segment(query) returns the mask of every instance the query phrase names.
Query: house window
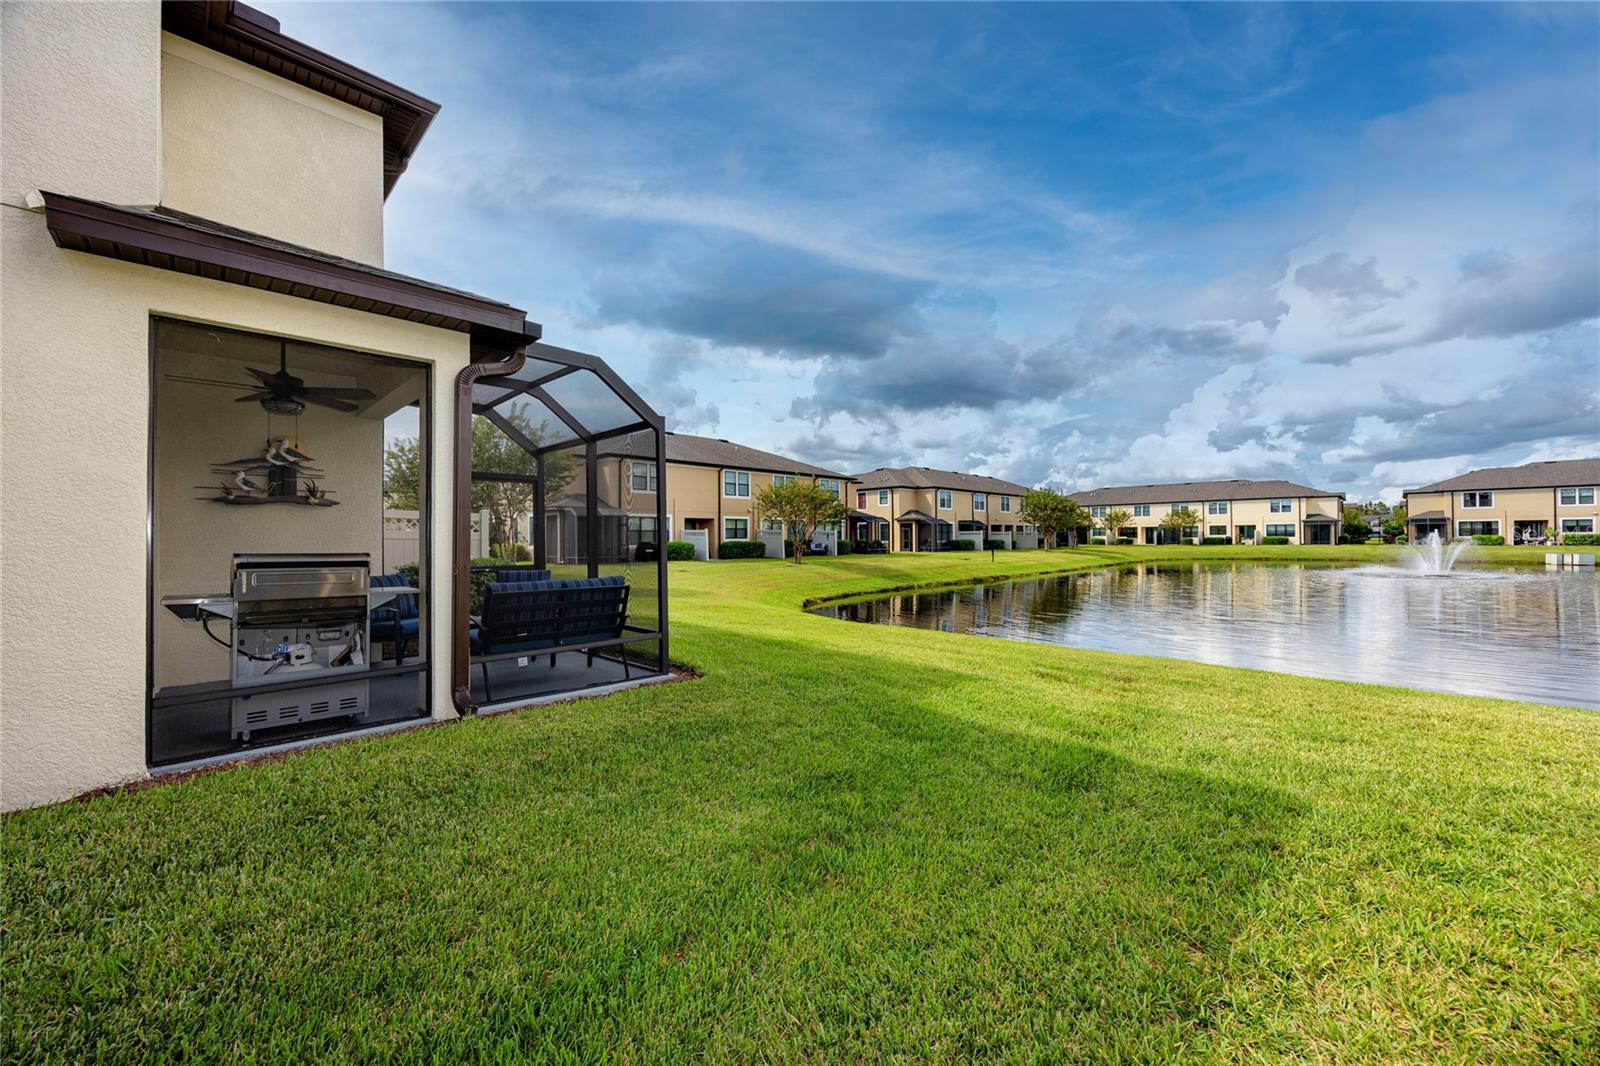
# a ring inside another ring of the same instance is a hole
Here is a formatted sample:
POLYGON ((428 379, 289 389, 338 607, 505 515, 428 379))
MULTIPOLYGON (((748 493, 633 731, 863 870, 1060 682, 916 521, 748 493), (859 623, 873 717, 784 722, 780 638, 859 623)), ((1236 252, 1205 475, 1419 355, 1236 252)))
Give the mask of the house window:
POLYGON ((1595 529, 1595 520, 1590 518, 1569 518, 1561 520, 1561 533, 1593 533, 1595 529))
POLYGON ((1149 517, 1151 513, 1151 506, 1148 504, 1135 504, 1132 508, 1133 517, 1149 517))
POLYGON ((1481 520, 1477 521, 1457 521, 1457 536, 1492 535, 1498 535, 1500 531, 1500 524, 1498 520, 1481 520))
MULTIPOLYGON (((1293 499, 1273 499, 1269 501, 1269 513, 1276 514, 1288 514, 1293 513, 1293 499)), ((1281 535, 1270 533, 1266 535, 1281 535)))
POLYGON ((632 461, 630 468, 630 484, 632 492, 649 493, 656 493, 658 488, 658 469, 656 464, 650 462, 632 461))
POLYGON ((772 483, 775 487, 791 483, 797 480, 794 475, 774 474, 772 477, 772 483))
POLYGON ((1469 491, 1461 493, 1461 507, 1466 508, 1489 508, 1493 506, 1493 492, 1487 491, 1469 491))
POLYGON ((1091 537, 1104 538, 1106 535, 1106 529, 1102 527, 1096 527, 1091 530, 1091 537))
POLYGON ((1292 524, 1267 524, 1265 527, 1265 536, 1274 537, 1284 537, 1293 538, 1295 535, 1295 526, 1292 524))
POLYGON ((937 491, 937 507, 940 509, 953 509, 953 495, 951 491, 942 489, 937 491))
POLYGON ((864 511, 867 506, 867 495, 866 491, 858 491, 857 496, 857 509, 864 511))
POLYGON ((1011 497, 1003 495, 999 499, 1000 511, 1003 513, 1011 513, 1011 497))
POLYGON ((1561 506, 1591 505, 1595 504, 1595 487, 1570 487, 1559 489, 1559 500, 1561 506))
POLYGON ((761 529, 768 532, 785 532, 785 525, 781 520, 773 519, 767 519, 762 521, 761 529))
POLYGON ((1175 513, 1184 509, 1187 505, 1180 503, 1174 503, 1169 505, 1169 513, 1175 513))
POLYGON ((974 493, 972 496, 972 508, 974 512, 981 511, 986 511, 987 496, 984 494, 974 493))
POLYGON ((730 518, 724 518, 724 540, 744 540, 749 539, 749 520, 745 518, 730 518))
POLYGON ((724 496, 749 498, 750 494, 750 474, 746 471, 724 470, 724 496))
POLYGON ((817 485, 825 491, 829 492, 837 498, 841 498, 841 487, 840 482, 836 479, 818 478, 817 485))
POLYGON ((890 490, 884 489, 880 489, 878 492, 878 505, 888 505, 890 502, 890 490))
POLYGON ((1227 535, 1227 525, 1210 525, 1208 528, 1208 536, 1214 537, 1227 535))
POLYGON ((1212 501, 1207 504, 1207 514, 1215 516, 1227 515, 1229 512, 1229 503, 1226 501, 1212 501))
POLYGON ((1096 505, 1090 507, 1090 513, 1092 518, 1103 518, 1106 514, 1108 509, 1106 505, 1096 505))
POLYGON ((659 527, 657 518, 653 516, 629 516, 627 522, 628 540, 630 547, 637 548, 640 544, 647 543, 654 544, 659 543, 659 527))

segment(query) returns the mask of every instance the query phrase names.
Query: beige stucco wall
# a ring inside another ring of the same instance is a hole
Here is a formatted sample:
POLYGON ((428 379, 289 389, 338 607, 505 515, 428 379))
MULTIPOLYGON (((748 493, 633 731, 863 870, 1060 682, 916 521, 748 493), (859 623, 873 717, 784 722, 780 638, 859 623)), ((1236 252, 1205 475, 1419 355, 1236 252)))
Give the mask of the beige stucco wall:
MULTIPOLYGON (((1237 499, 1212 496, 1202 499, 1151 503, 1149 515, 1134 516, 1123 528, 1136 529, 1135 540, 1139 543, 1146 543, 1151 532, 1157 529, 1174 504, 1187 505, 1200 516, 1198 524, 1201 536, 1221 535, 1237 539, 1241 536, 1240 527, 1253 526, 1257 536, 1266 536, 1266 525, 1288 525, 1293 527, 1293 540, 1300 543, 1306 536, 1302 523, 1307 515, 1324 515, 1342 521, 1342 500, 1339 496, 1289 497, 1290 509, 1287 513, 1272 513, 1269 499, 1237 499), (1210 504, 1227 503, 1227 513, 1218 515, 1209 513, 1210 504), (1224 533, 1214 534, 1210 531, 1213 526, 1227 527, 1224 533)), ((1133 512, 1133 504, 1107 505, 1109 510, 1119 508, 1133 512)))
POLYGON ((163 185, 162 202, 165 206, 379 266, 383 257, 382 124, 377 116, 164 32, 161 36, 160 105, 163 185))
MULTIPOLYGON (((901 535, 896 518, 907 511, 916 510, 952 524, 952 537, 978 539, 977 533, 966 533, 959 530, 959 523, 966 521, 978 522, 990 526, 1010 526, 1017 530, 1024 524, 1020 514, 1020 494, 985 493, 985 510, 974 509, 973 491, 961 489, 951 489, 951 507, 938 508, 938 490, 903 487, 889 489, 888 503, 879 503, 880 488, 863 489, 853 484, 848 502, 854 510, 859 510, 890 522, 889 545, 891 551, 900 551, 901 535), (1003 494, 1011 500, 1011 511, 1005 512, 1000 510, 1003 494), (858 506, 860 492, 866 492, 865 506, 858 506)), ((913 542, 913 551, 921 542, 921 529, 913 542)))
MULTIPOLYGON (((1556 530, 1560 530, 1560 520, 1588 518, 1596 521, 1596 529, 1600 531, 1600 504, 1560 505, 1557 486, 1526 489, 1494 489, 1493 504, 1490 508, 1463 507, 1461 492, 1413 493, 1407 497, 1408 515, 1414 516, 1430 512, 1442 512, 1446 517, 1451 535, 1455 535, 1460 521, 1500 521, 1500 534, 1509 540, 1514 534, 1514 523, 1518 521, 1544 521, 1556 530)), ((1570 486, 1574 488, 1591 486, 1570 486)))
POLYGON ((161 185, 159 45, 160 7, 155 3, 54 3, 5 1, 0 8, 0 202, 21 207, 29 191, 41 189, 125 204, 148 205, 158 202, 161 185))
MULTIPOLYGON (((434 362, 433 440, 450 442, 453 405, 447 402, 454 376, 469 358, 466 335, 53 247, 40 214, 0 206, 0 383, 0 601, 5 604, 0 652, 0 806, 7 809, 47 802, 144 775, 147 438, 150 316, 164 315, 434 362)), ((437 715, 450 715, 448 599, 435 594, 433 706, 437 715)), ((431 464, 436 515, 449 515, 450 448, 437 442, 431 464)), ((442 517, 436 524, 430 586, 449 587, 451 526, 442 517)))

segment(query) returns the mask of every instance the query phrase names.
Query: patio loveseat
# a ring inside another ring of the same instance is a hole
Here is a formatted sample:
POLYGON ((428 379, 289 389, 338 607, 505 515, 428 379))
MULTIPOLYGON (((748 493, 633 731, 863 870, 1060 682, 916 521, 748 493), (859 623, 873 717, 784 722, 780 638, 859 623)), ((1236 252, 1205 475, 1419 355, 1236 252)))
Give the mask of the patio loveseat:
POLYGON ((594 578, 524 582, 492 582, 485 588, 481 613, 469 630, 472 663, 482 666, 485 697, 491 699, 489 662, 536 653, 548 653, 552 668, 560 651, 584 651, 589 667, 600 652, 615 650, 626 679, 630 678, 629 663, 622 646, 629 641, 624 635, 630 589, 621 575, 594 578))

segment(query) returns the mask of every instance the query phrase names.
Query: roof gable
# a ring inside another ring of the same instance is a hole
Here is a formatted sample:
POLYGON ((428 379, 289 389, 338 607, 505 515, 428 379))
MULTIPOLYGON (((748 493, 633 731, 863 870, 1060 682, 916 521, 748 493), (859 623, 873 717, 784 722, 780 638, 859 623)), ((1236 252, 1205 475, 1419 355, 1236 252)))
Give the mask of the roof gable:
POLYGON ((1407 491, 1407 495, 1411 494, 1479 489, 1553 488, 1567 486, 1591 486, 1600 484, 1600 457, 1540 462, 1511 467, 1484 468, 1407 491))

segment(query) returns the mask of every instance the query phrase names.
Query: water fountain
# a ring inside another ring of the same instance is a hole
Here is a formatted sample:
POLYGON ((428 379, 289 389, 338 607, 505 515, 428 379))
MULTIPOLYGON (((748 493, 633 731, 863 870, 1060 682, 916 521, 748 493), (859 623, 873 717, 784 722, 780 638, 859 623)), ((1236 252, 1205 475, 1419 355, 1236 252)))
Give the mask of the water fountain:
POLYGON ((1430 532, 1426 537, 1408 546, 1406 560, 1408 568, 1414 572, 1426 575, 1447 575, 1461 554, 1472 545, 1472 541, 1464 538, 1448 542, 1444 541, 1436 530, 1430 532))

